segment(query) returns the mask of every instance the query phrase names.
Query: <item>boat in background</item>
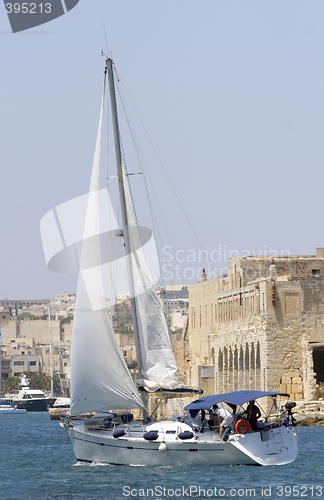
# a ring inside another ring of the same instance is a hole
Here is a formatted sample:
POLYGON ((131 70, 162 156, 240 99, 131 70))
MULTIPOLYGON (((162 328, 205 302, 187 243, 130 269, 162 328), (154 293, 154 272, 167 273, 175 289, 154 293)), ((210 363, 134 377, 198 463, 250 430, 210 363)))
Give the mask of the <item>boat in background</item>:
POLYGON ((21 388, 18 393, 6 394, 3 400, 6 403, 13 403, 19 409, 23 409, 27 411, 36 412, 41 412, 46 411, 54 405, 56 398, 46 396, 42 390, 36 389, 30 389, 28 380, 25 374, 21 373, 20 382, 21 388))
POLYGON ((58 397, 55 402, 54 404, 48 411, 50 418, 50 420, 60 420, 67 416, 69 416, 68 415, 70 411, 70 398, 64 397, 58 397))
POLYGON ((26 414, 28 410, 24 409, 18 409, 13 403, 9 403, 4 401, 0 401, 0 414, 26 414))

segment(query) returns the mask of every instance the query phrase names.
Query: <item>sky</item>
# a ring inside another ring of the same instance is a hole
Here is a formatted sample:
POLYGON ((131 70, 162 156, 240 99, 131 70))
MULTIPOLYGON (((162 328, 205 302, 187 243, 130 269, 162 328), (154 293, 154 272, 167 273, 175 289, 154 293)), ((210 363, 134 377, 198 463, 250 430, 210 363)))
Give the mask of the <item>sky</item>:
MULTIPOLYGON (((153 205, 157 197, 162 214, 160 251, 165 284, 198 281, 201 267, 207 265, 201 253, 209 256, 208 278, 222 274, 227 268, 229 255, 276 253, 312 255, 317 247, 324 247, 322 228, 324 102, 323 31, 324 5, 322 1, 227 0, 95 0, 80 0, 77 6, 64 16, 36 28, 13 34, 4 7, 0 8, 1 111, 0 115, 1 193, 0 298, 50 298, 62 291, 75 293, 77 275, 53 273, 46 266, 40 235, 40 220, 50 210, 64 202, 86 193, 89 186, 101 101, 104 61, 101 50, 112 54, 117 70, 149 136, 147 167, 154 188, 153 205), (158 154, 158 159, 152 152, 151 142, 158 154), (170 260, 168 271, 163 266, 170 260), (166 226, 169 236, 163 235, 166 226)), ((107 138, 103 146, 109 153, 103 155, 102 187, 106 186, 107 168, 113 172, 113 147, 107 138)), ((127 162, 129 171, 139 171, 135 156, 132 152, 127 162)), ((139 209, 148 225, 146 207, 140 196, 139 209)))

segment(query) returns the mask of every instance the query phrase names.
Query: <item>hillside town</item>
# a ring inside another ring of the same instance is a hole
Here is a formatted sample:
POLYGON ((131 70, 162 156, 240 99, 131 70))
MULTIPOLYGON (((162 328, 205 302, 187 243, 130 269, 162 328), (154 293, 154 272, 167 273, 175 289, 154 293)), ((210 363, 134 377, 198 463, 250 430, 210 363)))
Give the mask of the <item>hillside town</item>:
MULTIPOLYGON (((8 386, 7 382, 14 377, 18 378, 23 373, 41 373, 50 377, 51 369, 50 347, 52 346, 52 371, 54 376, 60 383, 55 385, 57 392, 62 395, 69 395, 70 361, 70 352, 75 304, 75 295, 64 292, 56 294, 54 299, 0 299, 0 321, 2 348, 1 371, 2 388, 4 392, 8 386)), ((107 306, 113 319, 114 330, 125 360, 130 368, 134 369, 136 365, 135 343, 133 333, 131 309, 127 293, 117 297, 116 303, 112 304, 107 299, 107 306)), ((163 305, 169 330, 173 336, 181 333, 188 316, 188 287, 181 285, 174 285, 166 287, 157 287, 157 293, 163 305)), ((91 332, 89 332, 89 342, 91 338, 91 332)))
MULTIPOLYGON (((317 248, 315 256, 235 257, 230 260, 230 275, 209 280, 204 270, 200 282, 193 285, 173 285, 157 287, 157 292, 163 307, 178 367, 178 376, 181 383, 201 387, 206 395, 245 389, 268 390, 278 390, 289 393, 294 401, 322 400, 324 381, 324 248, 317 248)), ((50 375, 50 354, 49 313, 52 347, 52 371, 59 380, 59 391, 63 395, 69 394, 70 352, 75 302, 75 294, 60 292, 52 299, 28 300, 0 299, 0 309, 2 350, 1 377, 4 391, 8 379, 32 372, 50 375)), ((126 293, 113 306, 107 299, 107 306, 113 319, 114 329, 125 360, 131 369, 136 369, 136 356, 130 302, 126 293)))

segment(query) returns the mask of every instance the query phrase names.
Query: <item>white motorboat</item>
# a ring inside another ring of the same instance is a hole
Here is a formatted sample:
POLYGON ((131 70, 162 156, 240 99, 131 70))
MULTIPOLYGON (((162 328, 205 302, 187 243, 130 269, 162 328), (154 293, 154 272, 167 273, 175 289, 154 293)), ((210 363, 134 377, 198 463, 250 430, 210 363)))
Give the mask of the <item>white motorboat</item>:
MULTIPOLYGON (((79 273, 71 349, 70 379, 71 402, 70 417, 96 411, 96 416, 82 420, 69 419, 66 423, 77 460, 89 462, 95 461, 113 464, 160 465, 205 464, 244 464, 277 465, 291 462, 297 456, 297 437, 290 423, 280 415, 271 414, 265 417, 256 431, 252 432, 246 419, 242 430, 234 424, 226 430, 221 440, 215 426, 207 427, 203 414, 217 401, 232 409, 233 415, 247 402, 263 397, 270 398, 273 404, 279 393, 264 393, 249 391, 203 398, 187 407, 187 416, 165 421, 153 421, 154 415, 148 415, 147 395, 151 392, 165 393, 195 391, 178 384, 176 364, 161 304, 155 291, 152 274, 145 256, 151 243, 150 234, 138 226, 121 150, 115 91, 114 65, 111 58, 107 58, 105 72, 108 76, 114 133, 119 191, 123 226, 122 230, 118 229, 117 220, 106 224, 104 219, 112 220, 112 214, 103 212, 102 193, 99 189, 100 146, 104 98, 102 104, 89 192, 86 204, 82 238, 82 244, 78 244, 79 273), (103 277, 105 267, 111 260, 117 240, 121 241, 121 235, 125 241, 117 258, 126 259, 131 300, 138 373, 138 379, 133 381, 117 342, 105 300, 103 277), (140 421, 133 420, 132 414, 124 410, 141 409, 144 418, 140 421)), ((61 249, 58 258, 52 256, 50 247, 47 252, 49 267, 61 264, 65 252, 69 251, 68 259, 73 259, 73 252, 57 241, 56 247, 61 249)), ((59 218, 67 208, 66 204, 55 208, 59 218)), ((55 223, 54 217, 46 215, 42 223, 43 229, 47 220, 55 223)), ((66 217, 63 223, 60 219, 62 231, 68 227, 66 217)), ((152 258, 152 245, 149 249, 152 258)), ((106 206, 110 206, 109 197, 106 206)))
POLYGON ((0 414, 26 414, 28 410, 24 409, 18 409, 14 404, 8 403, 4 401, 0 401, 0 414))

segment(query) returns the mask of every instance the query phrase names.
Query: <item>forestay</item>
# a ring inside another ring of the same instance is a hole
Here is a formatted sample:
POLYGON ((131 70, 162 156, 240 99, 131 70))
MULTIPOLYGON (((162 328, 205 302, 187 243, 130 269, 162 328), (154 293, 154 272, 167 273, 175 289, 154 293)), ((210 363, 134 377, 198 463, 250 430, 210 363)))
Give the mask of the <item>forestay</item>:
POLYGON ((138 341, 142 364, 142 371, 139 375, 138 383, 142 385, 147 391, 153 391, 160 388, 165 389, 173 389, 177 387, 177 368, 161 303, 157 295, 146 260, 150 258, 150 263, 158 262, 158 258, 154 254, 156 250, 152 240, 145 244, 144 240, 141 236, 141 228, 138 227, 127 180, 123 169, 125 197, 129 234, 130 251, 128 257, 129 270, 132 274, 131 284, 133 288, 130 293, 135 298, 138 329, 138 341))

